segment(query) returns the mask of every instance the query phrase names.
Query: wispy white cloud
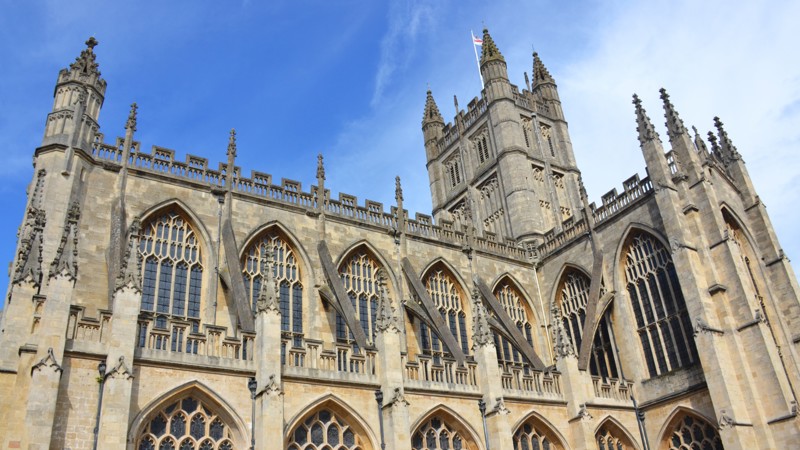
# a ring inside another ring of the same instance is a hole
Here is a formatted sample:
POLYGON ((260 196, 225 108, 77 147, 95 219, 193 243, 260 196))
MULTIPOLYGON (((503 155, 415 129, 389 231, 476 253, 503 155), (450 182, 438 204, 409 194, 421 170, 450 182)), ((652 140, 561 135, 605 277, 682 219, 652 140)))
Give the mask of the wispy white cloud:
POLYGON ((381 42, 379 62, 375 79, 375 86, 371 102, 374 108, 383 98, 384 92, 388 84, 392 82, 396 71, 405 67, 412 57, 415 50, 415 46, 419 33, 434 24, 434 15, 435 9, 434 2, 425 0, 397 0, 392 2, 389 9, 388 24, 388 29, 381 42))

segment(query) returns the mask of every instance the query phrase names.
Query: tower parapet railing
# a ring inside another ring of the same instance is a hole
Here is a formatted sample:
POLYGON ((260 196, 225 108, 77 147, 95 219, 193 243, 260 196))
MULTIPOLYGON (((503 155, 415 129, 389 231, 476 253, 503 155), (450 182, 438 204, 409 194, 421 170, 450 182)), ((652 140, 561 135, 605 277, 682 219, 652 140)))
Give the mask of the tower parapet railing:
POLYGON ((502 386, 505 394, 512 396, 541 398, 545 399, 563 400, 563 395, 560 377, 560 373, 555 371, 539 371, 523 365, 518 365, 500 364, 500 369, 502 386))

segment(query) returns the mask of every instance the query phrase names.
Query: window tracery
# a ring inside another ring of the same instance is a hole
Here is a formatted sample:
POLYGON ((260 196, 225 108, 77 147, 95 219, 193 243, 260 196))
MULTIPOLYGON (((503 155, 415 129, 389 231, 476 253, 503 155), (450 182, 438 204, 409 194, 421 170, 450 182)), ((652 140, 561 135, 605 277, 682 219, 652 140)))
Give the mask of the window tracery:
POLYGON ((476 153, 478 157, 479 164, 486 162, 490 157, 490 152, 488 142, 488 133, 485 129, 479 134, 473 138, 473 144, 476 153))
MULTIPOLYGON (((580 350, 583 336, 583 325, 585 321, 586 309, 589 297, 590 278, 576 270, 571 270, 565 274, 559 294, 559 303, 562 323, 571 341, 576 353, 580 350)), ((592 375, 608 378, 618 378, 618 373, 616 356, 613 348, 610 311, 607 311, 598 324, 596 333, 593 339, 590 363, 590 371, 592 375)))
POLYGON ((207 403, 192 396, 187 396, 179 400, 172 402, 145 423, 137 439, 137 450, 234 450, 232 431, 229 426, 219 417, 207 403))
POLYGON ((693 363, 697 360, 697 354, 692 334, 690 321, 676 271, 668 250, 651 235, 641 232, 636 232, 631 237, 626 251, 625 262, 625 271, 628 293, 637 323, 638 333, 650 375, 656 376, 693 363))
MULTIPOLYGON (((522 295, 511 283, 506 281, 498 286, 495 290, 494 294, 506 312, 531 346, 533 346, 532 332, 532 328, 522 295)), ((519 364, 528 365, 524 361, 518 349, 507 339, 494 330, 494 341, 496 348, 498 361, 501 365, 512 364, 519 364)))
POLYGON ((549 126, 542 124, 540 127, 540 132, 542 137, 547 143, 551 156, 555 158, 555 153, 552 136, 552 130, 549 126))
POLYGON ((634 448, 626 437, 610 426, 606 424, 599 429, 596 435, 599 450, 630 450, 634 448))
POLYGON ((673 427, 672 431, 667 437, 669 450, 691 450, 695 449, 724 450, 720 436, 716 428, 707 422, 687 414, 673 427))
POLYGON ((199 328, 203 269, 200 244, 193 229, 185 218, 176 211, 169 211, 152 218, 142 226, 139 251, 142 256, 143 266, 141 310, 154 313, 154 327, 163 329, 167 327, 168 319, 173 318, 187 320, 192 323, 192 331, 197 332, 199 328))
MULTIPOLYGON (((340 266, 339 272, 346 291, 355 310, 358 319, 368 340, 374 339, 374 329, 378 306, 379 293, 378 274, 380 267, 379 263, 369 254, 362 251, 354 254, 340 266)), ((348 328, 344 319, 340 314, 336 313, 336 337, 338 342, 354 343, 352 333, 348 328)))
POLYGON ((348 423, 328 409, 321 409, 298 425, 291 434, 288 450, 315 450, 319 449, 354 450, 364 450, 364 445, 360 436, 352 429, 348 423))
POLYGON ((456 152, 456 154, 444 163, 445 170, 450 187, 453 188, 462 182, 462 170, 460 160, 460 154, 456 152))
POLYGON ((526 422, 519 426, 513 436, 513 440, 514 450, 558 450, 562 448, 559 444, 552 439, 541 424, 533 418, 529 418, 526 422))
POLYGON ((303 314, 302 310, 303 290, 298 262, 293 249, 283 237, 275 233, 267 233, 251 245, 245 253, 243 264, 243 274, 246 291, 254 310, 261 288, 264 276, 262 272, 266 267, 266 258, 271 253, 273 275, 277 284, 280 299, 281 325, 282 336, 290 341, 292 346, 301 348, 303 336, 303 314))
POLYGON ((429 420, 418 427, 411 440, 412 446, 412 450, 468 450, 475 448, 475 446, 468 437, 448 423, 443 417, 436 415, 429 420))
MULTIPOLYGON (((426 280, 426 289, 453 336, 454 336, 464 354, 469 354, 469 347, 467 335, 466 316, 462 304, 463 298, 455 280, 450 274, 442 270, 436 270, 430 272, 426 280)), ((435 362, 439 363, 439 360, 446 352, 437 334, 427 326, 424 322, 420 321, 420 328, 421 346, 424 354, 435 356, 435 362)))

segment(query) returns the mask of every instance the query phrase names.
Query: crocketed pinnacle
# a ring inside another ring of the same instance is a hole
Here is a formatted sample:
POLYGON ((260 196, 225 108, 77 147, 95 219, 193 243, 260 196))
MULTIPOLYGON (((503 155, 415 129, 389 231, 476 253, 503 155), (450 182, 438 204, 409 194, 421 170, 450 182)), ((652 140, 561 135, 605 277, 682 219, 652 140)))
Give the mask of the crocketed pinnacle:
POLYGON ((321 180, 325 180, 325 170, 323 160, 323 156, 320 152, 318 155, 317 162, 317 169, 316 176, 318 181, 321 180))
POLYGON ((682 120, 678 114, 670 100, 669 95, 665 88, 660 89, 661 98, 663 102, 665 113, 666 122, 665 123, 670 140, 671 141, 675 140, 682 134, 686 133, 687 131, 682 120))
POLYGON ((554 80, 545 65, 544 65, 537 52, 533 52, 533 83, 534 87, 542 83, 547 82, 554 82, 554 80))
POLYGON ((131 103, 131 108, 125 127, 125 129, 135 132, 137 124, 137 112, 138 108, 137 103, 131 103))
POLYGON ((432 95, 432 91, 428 89, 424 111, 423 120, 422 122, 423 126, 430 123, 439 123, 444 124, 444 121, 441 115, 437 105, 432 95))
POLYGON ((718 131, 720 142, 720 149, 722 153, 724 159, 728 160, 734 160, 740 158, 738 151, 732 142, 727 133, 723 128, 723 124, 718 117, 714 117, 714 124, 718 131))
POLYGON ((633 103, 635 107, 638 136, 640 144, 644 145, 646 142, 658 139, 658 136, 649 117, 647 116, 646 112, 642 106, 641 101, 638 96, 639 95, 633 94, 633 103))
POLYGON ((235 129, 231 129, 229 137, 229 141, 227 151, 227 155, 235 157, 236 155, 237 150, 236 141, 236 133, 235 129))
POLYGON ((482 47, 481 64, 483 64, 490 61, 497 60, 505 62, 504 58, 497 47, 489 33, 488 29, 484 28, 483 33, 482 43, 482 47))
POLYGON ((76 71, 83 74, 88 75, 96 74, 99 79, 100 73, 98 69, 98 65, 95 60, 96 56, 92 49, 100 43, 92 36, 85 43, 87 46, 70 66, 70 71, 76 71))
POLYGON ((700 154, 707 157, 708 155, 708 150, 706 145, 695 126, 692 126, 693 131, 695 136, 694 141, 695 146, 700 154))
POLYGON ((396 202, 402 202, 403 200, 403 193, 401 184, 401 180, 399 176, 396 176, 395 181, 395 198, 396 202))

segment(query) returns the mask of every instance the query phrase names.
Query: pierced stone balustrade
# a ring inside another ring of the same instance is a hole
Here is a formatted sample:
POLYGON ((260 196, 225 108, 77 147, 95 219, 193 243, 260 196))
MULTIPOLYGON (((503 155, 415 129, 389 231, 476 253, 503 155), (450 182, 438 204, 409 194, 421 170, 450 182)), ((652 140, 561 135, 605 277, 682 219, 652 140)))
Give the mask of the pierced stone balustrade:
POLYGON ((469 386, 477 386, 476 363, 467 361, 466 367, 460 366, 452 358, 442 357, 435 357, 427 355, 417 355, 416 361, 408 361, 407 356, 403 355, 404 375, 409 385, 419 388, 447 389, 448 386, 456 385, 469 386))
POLYGON ((507 394, 512 396, 563 399, 563 394, 561 388, 560 373, 553 371, 539 371, 519 365, 510 365, 506 366, 500 365, 502 385, 507 394))

